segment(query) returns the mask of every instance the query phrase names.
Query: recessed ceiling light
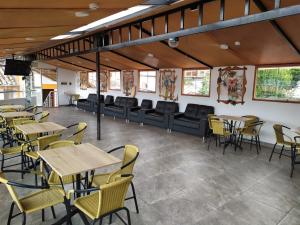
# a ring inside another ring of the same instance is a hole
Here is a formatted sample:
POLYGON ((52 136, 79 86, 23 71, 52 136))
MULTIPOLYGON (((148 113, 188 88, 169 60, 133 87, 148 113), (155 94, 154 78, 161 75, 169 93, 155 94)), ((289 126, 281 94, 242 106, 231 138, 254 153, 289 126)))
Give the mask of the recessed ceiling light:
POLYGON ((108 58, 103 59, 106 61, 110 61, 110 59, 108 58))
POLYGON ((73 30, 70 32, 78 32, 90 30, 90 29, 95 28, 106 23, 108 23, 125 17, 131 15, 135 13, 141 12, 153 6, 151 5, 138 5, 128 9, 114 14, 96 21, 86 25, 73 30))
POLYGON ((10 51, 14 50, 10 48, 6 48, 6 49, 3 50, 5 51, 10 51))
POLYGON ((149 58, 150 57, 154 57, 155 56, 151 53, 148 53, 149 58))
POLYGON ((59 35, 50 39, 51 40, 56 40, 67 39, 75 37, 81 35, 79 34, 65 34, 63 35, 59 35))
POLYGON ((90 3, 89 5, 89 9, 92 10, 97 10, 99 7, 100 6, 96 3, 90 3))
POLYGON ((76 63, 80 64, 83 62, 79 61, 76 63))
POLYGON ((233 43, 237 46, 240 46, 242 44, 238 41, 236 41, 233 43))
POLYGON ((78 17, 85 17, 89 16, 89 13, 84 11, 77 11, 79 12, 75 12, 75 16, 78 17))
POLYGON ((229 47, 227 44, 220 44, 220 49, 227 50, 229 47))
POLYGON ((30 37, 26 37, 25 40, 28 41, 32 41, 36 39, 31 37, 30 37))

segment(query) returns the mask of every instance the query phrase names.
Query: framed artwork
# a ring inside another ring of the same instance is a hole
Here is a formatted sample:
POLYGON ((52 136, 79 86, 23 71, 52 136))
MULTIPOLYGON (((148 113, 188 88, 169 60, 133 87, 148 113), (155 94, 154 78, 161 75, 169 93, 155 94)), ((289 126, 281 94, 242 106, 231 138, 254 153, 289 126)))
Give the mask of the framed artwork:
POLYGON ((247 82, 246 77, 246 67, 239 67, 233 66, 235 67, 228 67, 219 69, 219 76, 217 82, 217 91, 218 97, 217 101, 222 103, 235 105, 238 104, 244 104, 244 97, 246 90, 246 86, 247 82))
POLYGON ((100 84, 101 84, 100 88, 100 92, 107 92, 108 86, 108 82, 109 78, 108 71, 104 70, 101 70, 100 73, 100 84))
MULTIPOLYGON (((135 90, 134 78, 134 74, 132 70, 128 71, 123 71, 123 92, 125 95, 126 96, 130 96, 132 93, 132 89, 134 88, 135 90)), ((133 95, 132 97, 134 97, 133 95)))
POLYGON ((88 86, 89 87, 88 77, 88 75, 89 77, 88 72, 80 72, 80 89, 83 90, 87 90, 88 86))
POLYGON ((176 88, 175 84, 177 77, 175 74, 175 70, 160 70, 159 87, 159 96, 162 97, 166 100, 175 100, 174 93, 175 95, 175 88, 176 88))

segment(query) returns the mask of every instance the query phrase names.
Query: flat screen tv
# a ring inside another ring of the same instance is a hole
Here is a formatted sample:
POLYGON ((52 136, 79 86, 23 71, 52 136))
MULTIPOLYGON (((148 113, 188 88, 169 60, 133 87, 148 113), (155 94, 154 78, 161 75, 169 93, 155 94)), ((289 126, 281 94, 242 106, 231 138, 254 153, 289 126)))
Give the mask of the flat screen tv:
POLYGON ((10 59, 6 59, 5 69, 4 74, 7 75, 14 75, 29 76, 31 71, 31 61, 26 61, 10 59))

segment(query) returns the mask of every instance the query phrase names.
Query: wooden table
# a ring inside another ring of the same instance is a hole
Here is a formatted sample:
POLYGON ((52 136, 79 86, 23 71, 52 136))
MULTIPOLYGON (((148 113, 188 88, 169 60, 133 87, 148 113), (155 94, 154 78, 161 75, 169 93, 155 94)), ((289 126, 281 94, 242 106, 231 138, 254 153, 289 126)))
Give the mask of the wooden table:
POLYGON ((4 118, 5 119, 11 120, 12 119, 22 117, 30 117, 34 116, 34 114, 29 112, 23 111, 19 111, 21 112, 8 112, 0 113, 0 116, 4 118))
POLYGON ((67 92, 64 93, 64 94, 69 96, 69 105, 74 105, 73 102, 73 98, 76 99, 78 99, 80 96, 80 94, 73 93, 67 92))
POLYGON ((0 108, 0 112, 4 110, 10 109, 14 109, 18 111, 20 111, 24 109, 25 107, 22 105, 1 105, 0 108))
POLYGON ((60 131, 67 129, 67 128, 63 126, 53 122, 45 122, 43 123, 34 123, 19 125, 16 126, 17 129, 21 131, 24 135, 38 134, 42 133, 46 133, 60 131))
MULTIPOLYGON (((76 175, 76 189, 79 190, 81 189, 81 173, 86 173, 93 170, 120 163, 121 160, 89 143, 83 144, 58 148, 48 150, 38 151, 38 153, 42 160, 48 164, 60 177, 71 175, 76 175)), ((78 211, 76 208, 73 208, 69 215, 67 215, 58 221, 54 223, 55 225, 62 224, 70 222, 70 217, 74 216, 78 211)), ((79 193, 76 197, 80 197, 79 193)))

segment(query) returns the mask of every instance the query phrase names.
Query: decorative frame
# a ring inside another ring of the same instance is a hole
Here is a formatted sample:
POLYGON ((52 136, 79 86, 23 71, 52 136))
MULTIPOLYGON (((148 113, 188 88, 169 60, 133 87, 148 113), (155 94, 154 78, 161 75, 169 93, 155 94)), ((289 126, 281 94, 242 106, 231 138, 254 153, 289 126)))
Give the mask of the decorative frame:
POLYGON ((88 72, 80 72, 80 89, 83 90, 87 90, 88 86, 89 88, 88 76, 88 72))
POLYGON ((176 100, 174 95, 175 95, 176 84, 175 86, 175 84, 177 77, 175 74, 175 70, 160 70, 159 83, 159 96, 164 98, 164 100, 176 100))
POLYGON ((127 71, 123 71, 123 92, 125 95, 126 96, 130 96, 132 93, 132 89, 136 87, 135 86, 134 71, 133 70, 129 70, 127 71))
POLYGON ((217 101, 222 103, 235 105, 238 104, 244 104, 244 96, 246 92, 246 86, 247 82, 246 77, 246 72, 247 68, 245 67, 241 67, 234 66, 234 67, 219 68, 219 76, 217 82, 217 91, 218 97, 217 101))
POLYGON ((108 80, 109 78, 107 70, 101 70, 100 73, 100 84, 101 84, 100 88, 100 92, 107 92, 108 86, 108 80))

